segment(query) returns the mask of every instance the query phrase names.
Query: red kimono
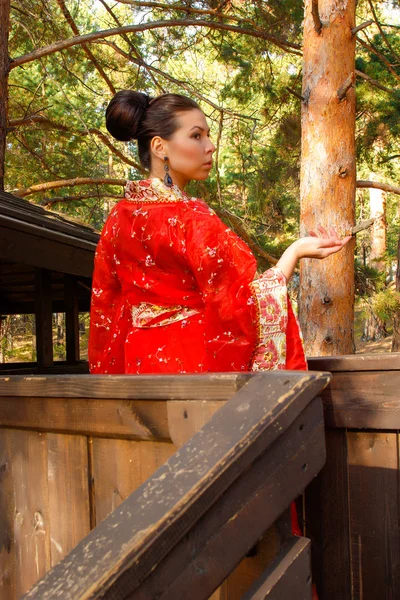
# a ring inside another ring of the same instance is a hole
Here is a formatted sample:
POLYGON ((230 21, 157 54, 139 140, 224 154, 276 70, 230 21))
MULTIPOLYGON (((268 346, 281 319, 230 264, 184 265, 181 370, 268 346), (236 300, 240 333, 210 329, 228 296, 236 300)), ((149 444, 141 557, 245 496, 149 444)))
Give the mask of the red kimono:
POLYGON ((272 268, 256 279, 256 260, 247 245, 231 231, 203 201, 189 197, 176 186, 169 188, 159 179, 127 183, 125 198, 114 207, 104 227, 96 254, 92 296, 89 356, 91 373, 123 374, 224 372, 275 369, 306 369, 306 364, 297 322, 288 300, 285 277, 278 268, 272 268))

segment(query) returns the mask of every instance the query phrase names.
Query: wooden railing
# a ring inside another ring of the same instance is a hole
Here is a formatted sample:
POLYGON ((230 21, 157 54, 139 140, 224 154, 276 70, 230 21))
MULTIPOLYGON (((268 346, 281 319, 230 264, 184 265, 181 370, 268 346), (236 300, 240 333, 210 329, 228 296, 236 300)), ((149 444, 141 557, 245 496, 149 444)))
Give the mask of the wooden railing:
POLYGON ((400 353, 393 354, 361 355, 313 359, 308 362, 311 369, 332 371, 332 381, 322 394, 326 428, 326 464, 321 473, 308 488, 305 495, 306 533, 313 541, 313 569, 320 600, 392 600, 400 597, 400 453, 400 353))
POLYGON ((320 400, 314 398, 330 380, 325 373, 274 372, 251 375, 228 374, 203 376, 137 377, 89 376, 9 377, 0 379, 0 429, 2 487, 0 493, 0 520, 3 533, 0 556, 2 594, 8 599, 18 598, 33 584, 25 599, 142 598, 178 599, 239 598, 311 598, 308 540, 292 537, 288 506, 320 470, 325 460, 323 419, 320 400))

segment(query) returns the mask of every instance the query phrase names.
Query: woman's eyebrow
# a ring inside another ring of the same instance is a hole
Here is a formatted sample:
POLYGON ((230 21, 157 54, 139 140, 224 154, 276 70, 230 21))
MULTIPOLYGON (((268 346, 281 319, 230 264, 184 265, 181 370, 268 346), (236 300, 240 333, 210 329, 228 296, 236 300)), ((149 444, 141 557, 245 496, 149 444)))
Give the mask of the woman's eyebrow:
POLYGON ((210 133, 210 129, 209 128, 206 130, 203 127, 199 126, 195 125, 197 126, 192 127, 190 131, 192 131, 194 129, 200 129, 201 131, 207 131, 207 133, 210 133))

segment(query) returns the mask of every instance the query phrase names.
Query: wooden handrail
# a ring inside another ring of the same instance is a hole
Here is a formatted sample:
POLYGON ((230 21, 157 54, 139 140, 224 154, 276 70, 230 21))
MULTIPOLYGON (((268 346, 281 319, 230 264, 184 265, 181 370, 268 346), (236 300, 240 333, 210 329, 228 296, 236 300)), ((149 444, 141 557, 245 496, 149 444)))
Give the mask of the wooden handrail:
POLYGON ((316 370, 330 370, 333 376, 330 384, 322 394, 326 426, 336 428, 381 429, 395 430, 400 429, 400 353, 389 353, 385 354, 356 355, 337 357, 324 357, 309 359, 309 367, 316 370))
MULTIPOLYGON (((100 598, 155 598, 166 600, 185 598, 204 600, 216 589, 255 543, 320 470, 325 458, 322 407, 316 396, 329 382, 329 374, 288 372, 281 371, 255 374, 246 380, 237 392, 188 443, 115 510, 23 597, 27 600, 48 599, 78 600, 100 598)), ((178 396, 182 378, 177 377, 176 392, 178 396)), ((141 381, 139 376, 135 381, 135 394, 141 381)), ((168 393, 173 394, 172 379, 168 393)))

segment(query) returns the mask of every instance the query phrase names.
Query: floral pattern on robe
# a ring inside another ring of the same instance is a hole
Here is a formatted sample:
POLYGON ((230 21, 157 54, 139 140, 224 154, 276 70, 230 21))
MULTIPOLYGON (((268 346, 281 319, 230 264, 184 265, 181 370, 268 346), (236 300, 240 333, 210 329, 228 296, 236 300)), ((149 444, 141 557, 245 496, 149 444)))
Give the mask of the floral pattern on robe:
POLYGON ((241 371, 306 367, 297 321, 288 300, 285 277, 276 266, 256 278, 256 261, 249 247, 220 220, 213 210, 202 200, 190 197, 176 186, 169 188, 159 179, 127 182, 125 197, 112 210, 104 227, 96 252, 93 282, 89 347, 89 364, 92 373, 172 373, 241 371))

